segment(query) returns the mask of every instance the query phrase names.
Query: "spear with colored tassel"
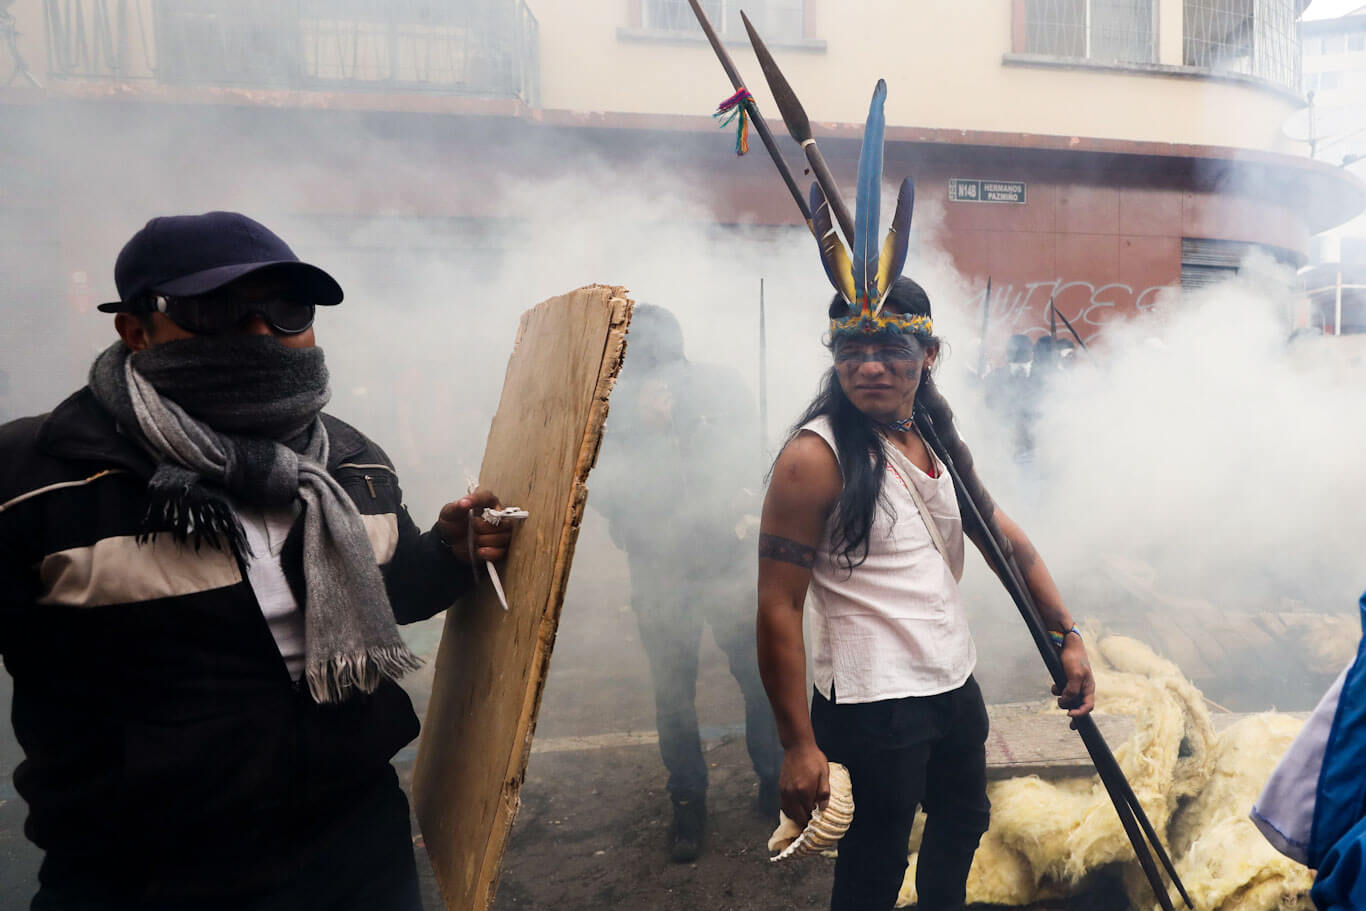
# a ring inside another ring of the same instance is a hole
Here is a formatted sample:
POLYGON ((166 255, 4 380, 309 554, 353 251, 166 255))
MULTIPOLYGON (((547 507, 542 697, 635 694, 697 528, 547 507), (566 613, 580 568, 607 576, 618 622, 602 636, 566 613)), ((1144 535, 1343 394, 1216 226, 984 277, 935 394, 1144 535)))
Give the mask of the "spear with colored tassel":
POLYGON ((812 223, 812 216, 802 192, 786 162, 782 157, 770 128, 746 89, 733 61, 723 45, 698 0, 689 0, 690 5, 702 29, 736 91, 736 95, 721 104, 724 105, 737 98, 768 152, 803 216, 809 229, 812 223))

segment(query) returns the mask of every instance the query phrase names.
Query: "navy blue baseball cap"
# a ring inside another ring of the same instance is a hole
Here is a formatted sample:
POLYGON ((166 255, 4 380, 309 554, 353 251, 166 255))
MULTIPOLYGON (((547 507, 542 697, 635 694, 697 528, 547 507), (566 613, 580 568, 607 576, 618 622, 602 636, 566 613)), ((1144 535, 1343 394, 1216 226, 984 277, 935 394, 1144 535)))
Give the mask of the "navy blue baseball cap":
POLYGON ((340 286, 326 271, 301 261, 281 238, 259 223, 236 212, 217 211, 196 215, 154 217, 123 246, 115 265, 115 282, 121 300, 98 305, 103 312, 138 312, 146 309, 146 299, 155 293, 171 297, 191 297, 206 294, 248 275, 268 272, 293 283, 306 299, 317 305, 337 305, 344 297, 340 286))

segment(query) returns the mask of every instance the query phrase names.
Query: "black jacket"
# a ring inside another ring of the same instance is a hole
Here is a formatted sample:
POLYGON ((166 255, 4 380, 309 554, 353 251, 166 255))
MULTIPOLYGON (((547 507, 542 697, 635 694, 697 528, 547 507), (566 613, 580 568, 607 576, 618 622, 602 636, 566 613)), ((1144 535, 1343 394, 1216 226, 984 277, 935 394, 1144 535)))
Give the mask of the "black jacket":
MULTIPOLYGON (((84 388, 46 415, 0 426, 0 653, 14 681, 12 724, 26 757, 14 774, 15 786, 30 808, 25 834, 48 854, 43 877, 76 878, 134 894, 186 896, 266 889, 287 877, 300 856, 382 774, 393 755, 417 735, 419 724, 406 693, 392 682, 336 705, 320 705, 290 677, 239 560, 212 547, 177 546, 169 533, 138 544, 147 505, 145 483, 152 466, 84 388)), ((430 533, 420 534, 403 506, 394 468, 380 449, 352 427, 325 415, 332 453, 328 467, 366 518, 398 622, 420 621, 446 608, 472 585, 472 575, 430 533)))

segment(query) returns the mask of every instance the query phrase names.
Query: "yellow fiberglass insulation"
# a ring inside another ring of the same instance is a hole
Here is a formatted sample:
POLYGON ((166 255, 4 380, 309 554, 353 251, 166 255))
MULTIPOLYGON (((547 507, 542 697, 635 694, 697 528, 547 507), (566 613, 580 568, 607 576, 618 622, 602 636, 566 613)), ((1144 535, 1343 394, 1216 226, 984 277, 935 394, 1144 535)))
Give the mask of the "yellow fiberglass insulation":
MULTIPOLYGON (((1169 844, 1178 872, 1197 908, 1224 911, 1313 911, 1309 893, 1313 879, 1312 871, 1275 851, 1249 819, 1248 812, 1270 774, 1302 726, 1301 720, 1273 712, 1246 717, 1218 735, 1214 772, 1204 790, 1180 809, 1168 828, 1169 844)), ((1148 886, 1136 869, 1126 872, 1126 885, 1135 908, 1158 907, 1148 886)))
MULTIPOLYGON (((1284 727, 1298 728, 1299 722, 1280 717, 1255 729, 1271 739, 1255 746, 1226 739, 1244 725, 1239 724, 1217 741, 1203 697, 1175 666, 1133 639, 1110 636, 1091 650, 1097 684, 1097 713, 1135 715, 1134 734, 1122 744, 1112 744, 1117 759, 1154 828, 1171 836, 1174 859, 1191 896, 1220 897, 1211 903, 1196 899, 1200 911, 1296 908, 1304 889, 1276 861, 1279 856, 1262 840, 1246 816, 1259 789, 1294 735, 1280 739, 1284 727), (1240 817, 1264 850, 1224 842, 1238 834, 1240 817), (1233 756, 1243 750, 1261 750, 1257 768, 1240 771, 1233 756), (1232 863, 1231 850, 1241 851, 1248 863, 1232 863)), ((1022 906, 1068 894, 1091 873, 1113 864, 1123 865, 1136 908, 1154 904, 1110 798, 1095 776, 1047 782, 1033 775, 990 783, 991 825, 979 848, 968 881, 969 902, 1022 906)), ((911 843, 912 861, 899 897, 898 908, 914 903, 914 854, 919 845, 918 826, 911 843)))

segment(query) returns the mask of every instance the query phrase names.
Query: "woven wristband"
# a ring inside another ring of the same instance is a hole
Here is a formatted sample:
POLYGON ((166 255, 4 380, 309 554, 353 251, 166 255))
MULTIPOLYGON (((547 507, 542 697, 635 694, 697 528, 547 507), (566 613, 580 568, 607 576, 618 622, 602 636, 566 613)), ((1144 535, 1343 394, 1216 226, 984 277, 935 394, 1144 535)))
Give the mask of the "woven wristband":
POLYGON ((1072 628, 1064 632, 1059 632, 1052 630, 1047 630, 1047 633, 1054 646, 1061 649, 1065 642, 1066 636, 1070 633, 1076 634, 1079 639, 1082 638, 1079 630, 1075 624, 1072 628))

